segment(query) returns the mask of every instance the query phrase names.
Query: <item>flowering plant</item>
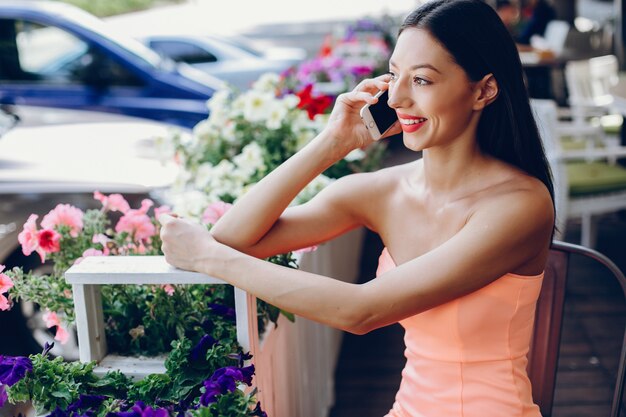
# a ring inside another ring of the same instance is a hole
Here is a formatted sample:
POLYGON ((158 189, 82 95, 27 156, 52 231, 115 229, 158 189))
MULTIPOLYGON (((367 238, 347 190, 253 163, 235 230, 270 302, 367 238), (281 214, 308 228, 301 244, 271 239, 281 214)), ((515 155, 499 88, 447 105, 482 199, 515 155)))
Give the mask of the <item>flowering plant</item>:
MULTIPOLYGON (((151 375, 138 382, 133 382, 118 372, 108 373, 104 378, 97 378, 93 372, 94 364, 65 363, 61 358, 50 360, 46 353, 28 358, 0 357, 0 407, 4 401, 32 401, 40 414, 51 411, 54 416, 103 415, 125 417, 155 413, 162 417, 183 412, 205 415, 264 416, 258 405, 253 411, 254 395, 235 388, 242 383, 250 387, 254 368, 242 364, 251 357, 243 353, 236 339, 233 287, 220 285, 110 285, 101 287, 107 343, 110 351, 122 354, 142 354, 153 355, 166 352, 172 347, 165 364, 168 373, 151 375)), ((36 253, 42 262, 47 260, 53 263, 53 273, 38 276, 19 267, 7 272, 0 266, 0 310, 9 309, 15 300, 24 299, 37 303, 44 312, 43 317, 48 327, 55 328, 55 340, 65 344, 70 333, 66 326, 73 321, 73 303, 71 289, 62 276, 70 266, 90 256, 139 255, 160 255, 159 223, 154 218, 170 210, 166 205, 152 209, 155 203, 145 198, 135 210, 120 194, 104 195, 96 191, 93 196, 102 203, 102 208, 84 211, 67 204, 60 204, 43 217, 39 226, 36 215, 30 215, 18 237, 25 255, 36 253)), ((225 202, 208 206, 202 219, 209 229, 229 207, 225 202)), ((260 330, 271 320, 276 322, 279 312, 277 308, 258 301, 260 330)), ((287 266, 296 267, 290 253, 270 258, 271 262, 287 266)))
POLYGON ((327 36, 317 56, 286 72, 286 83, 293 91, 308 85, 313 85, 317 91, 323 91, 326 84, 335 85, 333 92, 338 93, 352 89, 362 80, 386 71, 386 67, 392 48, 392 40, 388 30, 381 24, 363 18, 352 25, 347 26, 344 34, 340 37, 327 36))
MULTIPOLYGON (((321 131, 327 120, 326 110, 332 102, 332 97, 314 94, 310 85, 294 93, 286 91, 282 80, 277 74, 266 74, 259 79, 250 90, 239 94, 228 90, 217 92, 209 101, 210 116, 196 126, 191 134, 177 132, 169 138, 160 138, 160 148, 164 159, 174 158, 180 165, 179 175, 167 198, 173 202, 175 212, 186 217, 200 218, 208 205, 221 201, 232 203, 244 194, 247 189, 299 150, 321 131)), ((370 170, 378 164, 384 150, 384 144, 377 144, 365 150, 356 150, 314 180, 298 196, 292 204, 300 204, 307 201, 334 179, 353 172, 370 170)))
POLYGON ((255 365, 244 365, 252 356, 241 352, 232 337, 217 341, 208 334, 193 342, 185 337, 172 343, 172 350, 165 362, 166 374, 152 374, 139 381, 133 381, 118 371, 110 371, 100 378, 93 373, 95 363, 64 362, 61 357, 52 359, 47 356, 52 345, 46 344, 43 353, 26 357, 12 357, 0 356, 0 408, 7 402, 14 403, 28 401, 33 403, 37 415, 48 415, 52 417, 104 416, 111 417, 163 417, 176 416, 201 417, 218 416, 241 417, 267 417, 254 398, 255 390, 239 390, 238 386, 252 386, 255 365))
MULTIPOLYGON (((84 211, 67 204, 60 204, 43 217, 39 228, 36 215, 30 216, 18 238, 25 256, 36 252, 43 263, 47 259, 53 263, 53 273, 39 276, 19 268, 0 273, 0 310, 8 310, 14 301, 22 299, 34 302, 44 311, 43 318, 49 328, 54 328, 56 340, 64 344, 70 336, 66 326, 74 321, 74 310, 71 287, 64 279, 64 273, 72 265, 89 256, 142 255, 161 255, 158 216, 170 210, 166 205, 152 209, 154 203, 148 199, 143 200, 139 208, 131 209, 129 203, 120 194, 104 195, 96 191, 93 196, 103 204, 101 208, 84 211), (113 217, 117 221, 112 225, 113 217)), ((208 332, 219 341, 224 335, 225 328, 215 325, 217 319, 226 318, 229 326, 234 328, 234 296, 231 286, 183 285, 140 286, 136 285, 108 285, 101 288, 107 339, 110 350, 123 354, 156 354, 166 352, 172 342, 183 336, 193 339, 195 335, 208 332)), ((259 301, 259 318, 261 331, 269 321, 276 321, 280 310, 259 301)), ((208 206, 202 219, 208 228, 228 209, 224 202, 208 206)), ((287 266, 296 266, 290 254, 269 258, 272 262, 287 266)))

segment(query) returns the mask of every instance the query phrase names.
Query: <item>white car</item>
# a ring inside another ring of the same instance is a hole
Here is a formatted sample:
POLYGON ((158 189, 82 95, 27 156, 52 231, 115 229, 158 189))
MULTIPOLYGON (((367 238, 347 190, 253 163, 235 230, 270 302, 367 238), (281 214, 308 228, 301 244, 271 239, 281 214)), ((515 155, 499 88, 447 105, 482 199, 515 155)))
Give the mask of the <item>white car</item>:
MULTIPOLYGON (((133 207, 139 207, 142 198, 152 198, 158 206, 164 204, 161 191, 167 190, 176 177, 178 170, 174 163, 162 163, 157 152, 157 138, 167 135, 174 126, 148 120, 105 113, 23 106, 2 106, 0 112, 0 263, 8 269, 21 265, 25 270, 47 272, 48 264, 42 265, 36 255, 24 256, 17 238, 30 214, 38 214, 41 218, 59 203, 71 204, 83 210, 101 207, 101 203, 92 197, 95 190, 105 193, 122 193, 133 207)), ((41 314, 32 303, 22 303, 9 311, 0 311, 0 327, 6 336, 0 337, 0 354, 11 355, 40 352, 45 342, 51 342, 53 338, 46 327, 41 314)), ((69 343, 55 346, 51 354, 63 356, 67 359, 76 359, 78 352, 75 339, 72 334, 69 343)))
POLYGON ((262 52, 252 47, 246 38, 239 37, 230 37, 206 35, 150 35, 138 39, 161 55, 177 62, 184 62, 217 78, 241 90, 245 90, 263 74, 269 72, 280 73, 293 66, 297 65, 306 59, 306 51, 300 48, 272 47, 262 52))

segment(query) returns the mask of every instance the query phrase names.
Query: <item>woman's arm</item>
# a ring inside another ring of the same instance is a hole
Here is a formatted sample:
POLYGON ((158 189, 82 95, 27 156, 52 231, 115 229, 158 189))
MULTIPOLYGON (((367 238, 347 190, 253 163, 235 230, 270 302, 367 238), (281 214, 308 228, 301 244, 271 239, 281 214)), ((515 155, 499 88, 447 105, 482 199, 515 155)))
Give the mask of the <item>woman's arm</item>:
POLYGON ((553 221, 553 211, 550 197, 545 190, 540 192, 518 191, 486 203, 470 217, 465 226, 453 237, 435 249, 403 264, 366 284, 350 284, 319 275, 278 266, 252 257, 214 241, 203 227, 180 220, 169 221, 162 229, 163 249, 168 262, 183 269, 199 271, 222 279, 280 308, 321 323, 359 334, 393 323, 474 291, 488 284, 506 273, 529 267, 537 274, 543 269, 547 256, 553 221))
POLYGON ((377 102, 373 95, 380 89, 386 89, 388 75, 361 83, 354 91, 339 96, 324 131, 292 157, 264 178, 236 203, 214 226, 211 233, 216 240, 243 252, 259 257, 265 257, 270 255, 304 247, 329 239, 348 230, 356 225, 353 216, 344 209, 351 205, 344 203, 352 197, 347 183, 354 180, 343 181, 328 192, 322 194, 314 203, 287 209, 288 205, 307 184, 333 164, 356 148, 365 146, 372 142, 367 130, 360 120, 359 110, 366 103, 377 102))

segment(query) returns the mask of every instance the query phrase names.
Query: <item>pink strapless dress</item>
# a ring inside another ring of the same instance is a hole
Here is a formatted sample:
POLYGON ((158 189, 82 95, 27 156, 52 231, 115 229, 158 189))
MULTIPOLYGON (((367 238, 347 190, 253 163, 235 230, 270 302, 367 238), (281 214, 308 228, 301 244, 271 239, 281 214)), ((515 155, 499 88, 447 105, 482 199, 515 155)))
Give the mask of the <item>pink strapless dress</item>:
MULTIPOLYGON (((386 417, 541 417, 538 406, 533 403, 531 385, 526 372, 527 357, 534 321, 536 303, 542 284, 543 274, 536 276, 522 276, 509 273, 477 291, 401 321, 405 331, 406 357, 407 361, 402 373, 402 379, 394 404, 386 417)), ((385 248, 380 256, 377 277, 395 267, 395 263, 385 248)))

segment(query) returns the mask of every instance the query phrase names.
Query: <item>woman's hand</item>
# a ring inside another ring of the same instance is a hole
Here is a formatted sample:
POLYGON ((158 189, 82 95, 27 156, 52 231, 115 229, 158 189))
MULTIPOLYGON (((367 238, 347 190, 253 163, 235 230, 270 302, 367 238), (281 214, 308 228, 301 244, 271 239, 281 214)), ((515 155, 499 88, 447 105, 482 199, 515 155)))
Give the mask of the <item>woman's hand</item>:
POLYGON ((162 242, 162 250, 165 256, 166 261, 171 265, 183 270, 204 272, 209 273, 203 269, 209 264, 211 259, 219 259, 218 251, 222 245, 213 238, 205 226, 187 219, 183 219, 164 214, 158 219, 162 225, 160 235, 162 242))
MULTIPOLYGON (((360 83, 350 92, 344 93, 338 96, 324 132, 333 138, 334 143, 342 145, 338 148, 340 152, 346 154, 355 149, 360 148, 364 148, 371 144, 373 141, 367 129, 361 120, 360 113, 361 108, 366 104, 374 104, 379 100, 373 96, 380 90, 387 90, 390 77, 389 73, 375 78, 364 80, 360 83)), ((393 131, 394 134, 399 132, 393 131)))

